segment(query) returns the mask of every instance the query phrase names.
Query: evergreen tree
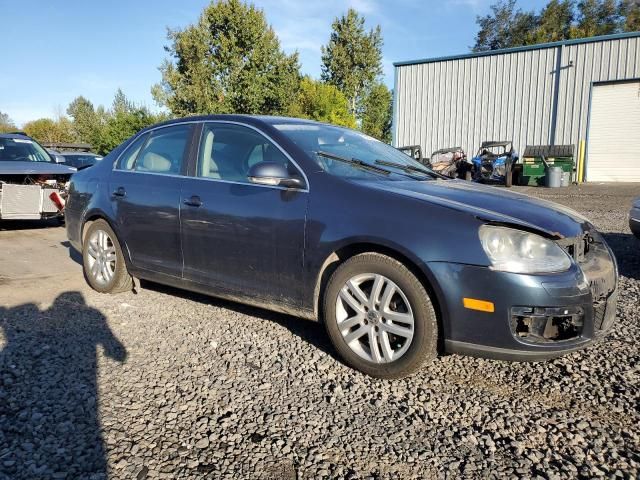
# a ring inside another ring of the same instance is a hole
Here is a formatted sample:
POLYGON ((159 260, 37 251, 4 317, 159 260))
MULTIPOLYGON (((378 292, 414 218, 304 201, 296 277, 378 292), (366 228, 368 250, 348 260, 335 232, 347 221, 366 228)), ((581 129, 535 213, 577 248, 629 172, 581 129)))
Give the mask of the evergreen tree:
POLYGON ((359 118, 365 98, 371 88, 382 73, 382 43, 381 31, 379 26, 367 32, 364 26, 364 19, 354 9, 349 9, 347 14, 335 19, 332 25, 332 30, 328 44, 322 47, 322 79, 328 83, 336 86, 346 97, 349 103, 349 112, 359 118))
POLYGON ((160 67, 162 82, 152 88, 152 94, 159 104, 165 106, 175 115, 222 113, 281 114, 288 111, 299 83, 298 53, 287 55, 281 50, 279 41, 273 29, 267 24, 263 11, 237 0, 221 0, 212 3, 204 9, 197 23, 182 30, 169 31, 168 37, 172 44, 166 48, 171 57, 160 67))

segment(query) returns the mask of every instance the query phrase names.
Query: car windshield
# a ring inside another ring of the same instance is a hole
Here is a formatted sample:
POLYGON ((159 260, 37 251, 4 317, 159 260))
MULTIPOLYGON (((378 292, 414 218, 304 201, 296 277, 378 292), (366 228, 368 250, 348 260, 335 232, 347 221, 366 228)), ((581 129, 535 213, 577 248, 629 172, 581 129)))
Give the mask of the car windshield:
POLYGON ((95 162, 101 160, 102 160, 103 157, 96 155, 90 154, 82 155, 84 154, 79 155, 75 154, 72 155, 68 154, 62 154, 67 160, 71 160, 75 159, 79 161, 88 162, 95 162))
POLYGON ((72 166, 83 168, 81 167, 91 166, 102 160, 102 156, 91 154, 62 154, 65 160, 65 163, 72 166))
POLYGON ((359 132, 344 128, 318 124, 294 123, 285 123, 272 125, 312 157, 325 172, 342 177, 369 177, 373 176, 395 180, 405 179, 409 177, 421 180, 432 179, 428 168, 391 146, 359 132), (332 158, 331 155, 340 157, 344 160, 357 160, 351 163, 332 158), (362 168, 362 164, 374 166, 379 168, 362 168), (388 170, 387 175, 383 173, 382 169, 388 170), (394 173, 389 176, 388 172, 394 173))
POLYGON ((41 146, 31 139, 25 138, 12 138, 4 137, 0 139, 0 161, 18 161, 41 162, 52 162, 52 158, 50 156, 41 146))

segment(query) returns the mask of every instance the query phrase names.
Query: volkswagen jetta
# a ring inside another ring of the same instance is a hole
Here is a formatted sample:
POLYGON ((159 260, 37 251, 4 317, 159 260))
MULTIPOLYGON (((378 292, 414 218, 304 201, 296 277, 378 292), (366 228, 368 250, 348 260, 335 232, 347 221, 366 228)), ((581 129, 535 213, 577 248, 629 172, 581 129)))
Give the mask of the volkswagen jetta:
POLYGON ((66 210, 68 238, 82 253, 86 280, 96 291, 112 293, 131 289, 135 279, 145 279, 321 321, 338 353, 347 364, 374 376, 390 378, 410 374, 441 351, 513 360, 542 360, 581 348, 608 330, 614 321, 618 272, 611 250, 590 222, 570 209, 515 193, 440 176, 394 148, 355 131, 301 119, 224 115, 177 119, 145 129, 114 150, 98 164, 73 176, 66 210))

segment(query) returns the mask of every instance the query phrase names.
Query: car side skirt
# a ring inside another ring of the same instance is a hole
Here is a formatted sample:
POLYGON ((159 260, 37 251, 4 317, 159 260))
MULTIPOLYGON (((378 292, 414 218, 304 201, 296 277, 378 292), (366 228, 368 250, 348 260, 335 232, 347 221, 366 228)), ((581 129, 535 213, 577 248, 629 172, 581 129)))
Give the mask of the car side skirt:
POLYGON ((294 306, 280 302, 272 301, 268 299, 262 299, 251 296, 246 296, 227 291, 162 273, 154 272, 137 268, 135 269, 129 268, 130 273, 133 277, 180 289, 238 303, 298 317, 309 320, 317 321, 317 317, 313 311, 294 306))

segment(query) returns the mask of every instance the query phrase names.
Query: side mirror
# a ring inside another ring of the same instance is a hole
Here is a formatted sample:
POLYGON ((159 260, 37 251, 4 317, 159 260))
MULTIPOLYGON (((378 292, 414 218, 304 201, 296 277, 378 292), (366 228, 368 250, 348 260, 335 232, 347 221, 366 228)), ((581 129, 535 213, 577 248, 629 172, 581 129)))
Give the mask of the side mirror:
POLYGON ((253 183, 272 186, 280 186, 288 188, 302 188, 303 183, 300 179, 292 177, 284 166, 278 163, 272 162, 261 162, 251 167, 248 174, 248 179, 253 183))
POLYGON ((49 154, 53 161, 58 164, 64 164, 65 162, 65 157, 64 157, 61 155, 53 152, 49 152, 49 154))

